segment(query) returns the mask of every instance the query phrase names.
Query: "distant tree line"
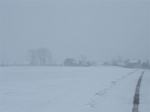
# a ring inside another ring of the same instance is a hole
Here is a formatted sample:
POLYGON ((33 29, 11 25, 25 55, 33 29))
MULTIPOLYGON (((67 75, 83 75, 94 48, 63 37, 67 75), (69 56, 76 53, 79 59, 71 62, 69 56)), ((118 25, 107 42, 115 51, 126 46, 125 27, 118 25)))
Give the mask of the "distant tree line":
POLYGON ((87 59, 85 55, 79 55, 79 60, 75 60, 74 58, 66 58, 63 62, 59 63, 52 63, 52 59, 51 52, 48 48, 39 48, 37 49, 32 49, 28 50, 29 58, 28 62, 24 63, 15 63, 11 64, 7 63, 1 63, 0 66, 29 66, 27 65, 34 66, 64 66, 62 65, 67 66, 87 66, 85 67, 92 66, 103 66, 101 65, 108 66, 116 66, 130 68, 137 68, 150 69, 150 64, 148 60, 144 62, 140 62, 142 61, 139 59, 129 59, 123 60, 123 57, 119 55, 115 58, 114 57, 110 63, 106 61, 102 62, 104 61, 97 62, 95 61, 87 61, 87 59))

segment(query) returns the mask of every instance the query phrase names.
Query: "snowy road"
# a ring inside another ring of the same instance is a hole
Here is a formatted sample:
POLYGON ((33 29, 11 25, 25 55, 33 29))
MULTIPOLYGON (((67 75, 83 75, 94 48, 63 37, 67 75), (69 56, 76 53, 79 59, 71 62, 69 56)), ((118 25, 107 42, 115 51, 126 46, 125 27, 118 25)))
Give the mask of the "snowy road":
MULTIPOLYGON (((137 81, 141 74, 142 70, 127 69, 123 68, 115 67, 64 67, 49 67, 45 68, 33 67, 21 67, 19 68, 15 67, 10 68, 0 68, 0 111, 5 112, 123 112, 132 111, 133 102, 133 98, 137 81)), ((143 76, 143 80, 141 84, 141 92, 140 97, 141 103, 139 107, 140 112, 148 112, 149 108, 150 100, 150 96, 148 87, 150 86, 150 75, 149 77, 150 72, 147 70, 143 76)))

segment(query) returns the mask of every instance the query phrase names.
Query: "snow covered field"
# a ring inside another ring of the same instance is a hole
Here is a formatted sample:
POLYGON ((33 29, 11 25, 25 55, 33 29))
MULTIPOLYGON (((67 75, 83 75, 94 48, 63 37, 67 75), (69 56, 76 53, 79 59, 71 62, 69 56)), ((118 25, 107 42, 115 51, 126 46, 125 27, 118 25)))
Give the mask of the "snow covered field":
MULTIPOLYGON (((133 97, 135 92, 135 88, 138 80, 143 70, 131 69, 116 67, 107 67, 103 66, 103 67, 45 67, 4 67, 0 68, 0 111, 3 112, 131 112, 133 105, 133 97)), ((150 71, 145 70, 141 85, 139 111, 142 112, 146 112, 150 111, 150 106, 149 108, 150 102, 150 71)))

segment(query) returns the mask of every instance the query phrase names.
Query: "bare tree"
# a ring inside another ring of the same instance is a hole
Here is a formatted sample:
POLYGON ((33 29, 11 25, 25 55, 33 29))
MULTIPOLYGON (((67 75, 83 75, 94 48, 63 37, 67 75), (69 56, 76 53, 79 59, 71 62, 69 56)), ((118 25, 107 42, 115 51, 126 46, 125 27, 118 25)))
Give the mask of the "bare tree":
POLYGON ((131 59, 126 59, 124 62, 125 66, 127 66, 130 60, 131 59))
POLYGON ((82 55, 79 56, 79 58, 82 63, 82 65, 86 64, 87 60, 86 56, 82 54, 82 55))
POLYGON ((45 48, 41 48, 34 50, 30 50, 28 51, 30 55, 30 60, 31 60, 30 64, 34 66, 37 65, 43 66, 48 65, 50 65, 52 61, 51 53, 49 49, 45 48))
POLYGON ((31 66, 35 66, 36 64, 36 50, 32 49, 28 51, 30 58, 30 64, 31 66))
POLYGON ((117 57, 117 63, 122 63, 123 61, 123 57, 119 55, 117 57))
POLYGON ((115 58, 113 58, 111 64, 112 66, 116 66, 117 64, 117 62, 115 58))

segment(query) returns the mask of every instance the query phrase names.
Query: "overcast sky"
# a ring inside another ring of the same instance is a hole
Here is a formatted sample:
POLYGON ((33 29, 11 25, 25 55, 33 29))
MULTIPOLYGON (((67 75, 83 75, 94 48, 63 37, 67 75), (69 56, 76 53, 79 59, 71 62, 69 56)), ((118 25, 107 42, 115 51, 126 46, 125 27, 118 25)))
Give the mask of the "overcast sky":
POLYGON ((148 1, 140 0, 142 1, 134 0, 122 0, 118 1, 112 0, 103 1, 98 0, 94 1, 94 0, 89 1, 81 0, 80 1, 74 0, 69 1, 65 0, 49 0, 45 1, 26 0, 22 1, 16 0, 12 0, 10 1, 1 1, 0 4, 0 45, 0 60, 5 62, 6 61, 22 61, 28 59, 27 51, 30 49, 34 49, 42 47, 45 47, 51 50, 53 60, 63 60, 70 57, 77 59, 79 58, 79 55, 84 54, 88 60, 96 60, 98 61, 103 60, 110 61, 113 57, 117 57, 119 55, 123 56, 124 59, 129 58, 135 58, 140 59, 144 61, 150 58, 150 9, 150 5, 148 1))

